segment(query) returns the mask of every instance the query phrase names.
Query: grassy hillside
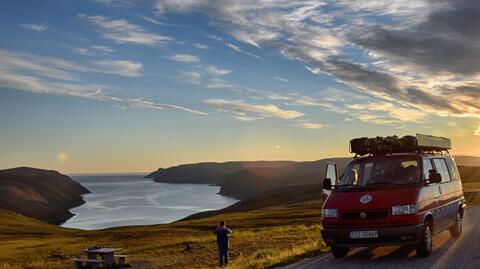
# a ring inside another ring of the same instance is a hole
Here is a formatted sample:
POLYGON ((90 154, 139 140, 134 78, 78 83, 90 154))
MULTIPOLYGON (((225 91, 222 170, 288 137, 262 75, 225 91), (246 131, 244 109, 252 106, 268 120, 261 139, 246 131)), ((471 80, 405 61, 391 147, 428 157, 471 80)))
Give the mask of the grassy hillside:
MULTIPOLYGON (((81 249, 95 245, 123 248, 122 253, 133 255, 129 260, 137 268, 143 269, 164 268, 212 268, 216 266, 216 244, 212 230, 220 220, 227 220, 227 224, 233 229, 231 249, 232 262, 230 268, 266 268, 323 252, 328 250, 320 237, 321 222, 320 218, 321 200, 317 199, 319 194, 318 186, 297 186, 267 192, 256 198, 240 202, 227 210, 213 212, 170 224, 145 226, 124 227, 93 231, 85 231, 61 228, 51 225, 10 212, 0 210, 0 269, 15 269, 19 268, 40 269, 58 269, 71 267, 70 259, 74 257, 82 257, 81 249), (185 241, 191 245, 191 251, 185 251, 185 241), (301 201, 312 199, 308 202, 301 201)), ((480 203, 480 194, 466 196, 469 205, 480 203)))
POLYGON ((314 185, 305 185, 280 188, 267 191, 259 195, 238 202, 228 207, 221 209, 202 212, 188 216, 184 220, 190 220, 214 216, 216 215, 235 212, 241 212, 261 209, 268 207, 278 207, 314 201, 318 201, 322 199, 322 184, 316 184, 314 185))
POLYGON ((0 209, 4 209, 17 212, 17 213, 39 219, 52 223, 61 223, 72 216, 68 209, 84 203, 81 195, 89 192, 78 183, 74 181, 67 176, 54 171, 23 167, 0 170, 0 209))
POLYGON ((253 211, 223 214, 212 217, 163 225, 117 228, 95 231, 85 231, 60 228, 33 220, 10 212, 0 211, 0 269, 22 268, 39 269, 59 269, 71 266, 70 258, 83 256, 81 249, 94 245, 117 247, 123 248, 122 252, 132 255, 130 261, 137 268, 210 268, 216 266, 217 254, 215 239, 212 230, 219 221, 226 219, 234 232, 232 236, 231 268, 263 268, 297 258, 327 250, 320 237, 320 213, 321 203, 319 201, 288 206, 267 208, 253 211), (184 242, 189 242, 192 248, 189 252, 185 251, 184 242))
POLYGON ((458 166, 459 174, 460 172, 461 178, 463 183, 480 183, 480 166, 458 166))

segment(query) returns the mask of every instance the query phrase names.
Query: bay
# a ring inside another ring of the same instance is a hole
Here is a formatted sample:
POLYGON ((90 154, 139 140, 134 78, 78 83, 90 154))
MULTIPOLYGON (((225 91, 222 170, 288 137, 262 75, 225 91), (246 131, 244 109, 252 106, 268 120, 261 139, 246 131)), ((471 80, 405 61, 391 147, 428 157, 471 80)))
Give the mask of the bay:
POLYGON ((69 210, 76 215, 61 225, 63 227, 76 228, 89 230, 122 226, 159 224, 172 222, 198 212, 224 208, 238 201, 230 197, 224 196, 218 194, 220 187, 201 184, 184 184, 158 183, 141 175, 129 174, 103 175, 74 175, 70 177, 92 191, 84 196, 85 204, 69 210))

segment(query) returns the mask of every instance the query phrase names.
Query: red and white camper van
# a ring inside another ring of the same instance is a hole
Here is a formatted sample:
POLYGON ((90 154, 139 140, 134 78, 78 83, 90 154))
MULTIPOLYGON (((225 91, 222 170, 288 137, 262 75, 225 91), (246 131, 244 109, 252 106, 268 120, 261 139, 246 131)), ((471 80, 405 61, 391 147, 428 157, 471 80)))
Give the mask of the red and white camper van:
POLYGON ((417 134, 417 136, 395 137, 360 138, 351 140, 350 145, 355 157, 348 165, 341 176, 337 176, 336 164, 328 163, 323 187, 328 196, 324 202, 322 213, 323 228, 321 232, 324 240, 331 248, 333 255, 338 258, 346 256, 350 247, 363 246, 400 245, 415 245, 419 256, 429 256, 432 251, 432 235, 448 229, 453 237, 461 236, 462 229, 462 221, 465 211, 465 203, 460 176, 454 160, 447 151, 451 148, 451 141, 446 138, 417 134))

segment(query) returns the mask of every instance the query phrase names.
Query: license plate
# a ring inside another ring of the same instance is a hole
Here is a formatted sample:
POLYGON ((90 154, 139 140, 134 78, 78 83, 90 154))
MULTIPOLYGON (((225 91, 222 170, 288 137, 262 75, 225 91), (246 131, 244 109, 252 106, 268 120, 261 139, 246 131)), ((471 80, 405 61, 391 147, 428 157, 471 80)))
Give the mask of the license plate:
POLYGON ((378 238, 378 231, 376 230, 372 230, 370 231, 351 231, 349 235, 350 238, 355 239, 372 238, 378 238))

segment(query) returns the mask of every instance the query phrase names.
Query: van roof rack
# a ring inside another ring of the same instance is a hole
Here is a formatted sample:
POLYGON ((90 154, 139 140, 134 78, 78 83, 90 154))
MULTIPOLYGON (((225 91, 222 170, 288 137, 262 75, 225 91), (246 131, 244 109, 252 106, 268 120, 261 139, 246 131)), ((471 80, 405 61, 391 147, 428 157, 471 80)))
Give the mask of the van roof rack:
POLYGON ((374 138, 363 137, 350 140, 350 152, 355 153, 355 157, 368 154, 373 155, 382 155, 395 153, 424 152, 433 152, 431 153, 447 151, 446 152, 452 148, 451 140, 448 138, 436 136, 420 134, 416 134, 416 136, 404 136, 400 138, 396 136, 392 136, 382 137, 378 136, 374 138))

